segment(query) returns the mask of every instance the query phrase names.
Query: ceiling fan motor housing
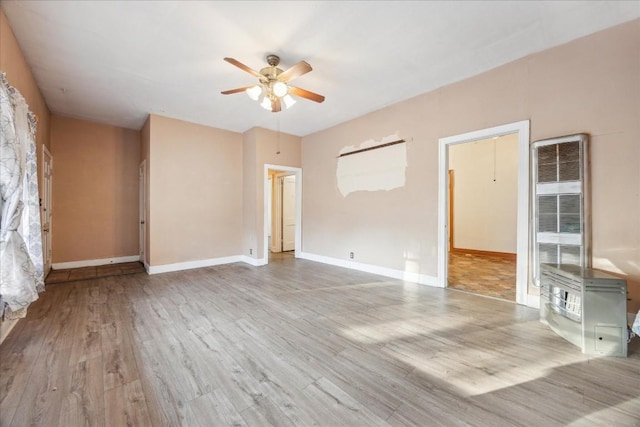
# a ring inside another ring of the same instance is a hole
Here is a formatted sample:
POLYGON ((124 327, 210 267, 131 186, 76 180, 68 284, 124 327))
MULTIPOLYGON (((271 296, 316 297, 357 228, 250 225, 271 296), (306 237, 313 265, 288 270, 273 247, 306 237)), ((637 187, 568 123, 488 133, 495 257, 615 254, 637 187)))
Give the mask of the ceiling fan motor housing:
POLYGON ((280 59, 277 55, 269 54, 271 55, 267 55, 266 60, 267 58, 267 63, 271 66, 275 66, 279 65, 280 59))
POLYGON ((263 75, 267 78, 261 82, 265 83, 263 84, 268 84, 273 81, 277 80, 278 75, 279 75, 284 71, 276 66, 279 65, 280 59, 277 55, 270 54, 266 57, 269 67, 262 68, 259 73, 263 75))

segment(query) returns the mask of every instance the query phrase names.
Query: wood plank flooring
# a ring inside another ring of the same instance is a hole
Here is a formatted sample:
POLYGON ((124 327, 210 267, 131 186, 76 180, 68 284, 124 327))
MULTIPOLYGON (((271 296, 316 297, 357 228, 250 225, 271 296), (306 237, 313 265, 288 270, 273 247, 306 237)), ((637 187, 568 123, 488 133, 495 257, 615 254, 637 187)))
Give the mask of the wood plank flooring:
POLYGON ((630 358, 589 358, 538 322, 538 311, 510 303, 449 290, 433 288, 306 261, 282 258, 263 267, 235 264, 150 276, 143 273, 50 285, 0 347, 0 426, 341 426, 427 426, 436 425, 513 426, 640 426, 640 349, 632 342, 630 358))

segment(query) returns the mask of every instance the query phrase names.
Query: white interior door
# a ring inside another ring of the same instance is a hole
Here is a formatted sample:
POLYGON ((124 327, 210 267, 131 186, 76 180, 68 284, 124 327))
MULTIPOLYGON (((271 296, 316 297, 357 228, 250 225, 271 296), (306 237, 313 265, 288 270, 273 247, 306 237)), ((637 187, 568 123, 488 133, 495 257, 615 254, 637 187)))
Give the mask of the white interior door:
POLYGON ((295 175, 290 175, 282 178, 282 251, 288 251, 295 250, 295 239, 296 217, 296 200, 295 196, 296 192, 296 179, 295 175))
POLYGON ((146 262, 146 228, 145 224, 146 220, 146 198, 145 191, 146 185, 145 180, 146 166, 146 162, 143 161, 139 167, 139 251, 140 261, 146 262))
POLYGON ((268 202, 271 206, 270 212, 271 220, 272 239, 270 249, 274 253, 278 253, 282 251, 282 199, 283 175, 274 175, 274 184, 270 191, 272 199, 270 203, 268 202))
POLYGON ((52 156, 45 146, 43 146, 43 178, 42 201, 42 228, 43 254, 44 274, 47 275, 51 268, 52 258, 52 244, 51 231, 52 209, 52 156))

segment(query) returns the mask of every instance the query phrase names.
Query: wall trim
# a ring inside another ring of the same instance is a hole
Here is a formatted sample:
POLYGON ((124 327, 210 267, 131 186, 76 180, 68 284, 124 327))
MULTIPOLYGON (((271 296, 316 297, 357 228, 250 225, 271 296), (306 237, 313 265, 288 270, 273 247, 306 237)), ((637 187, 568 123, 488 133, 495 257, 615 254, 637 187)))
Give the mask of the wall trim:
POLYGON ((129 262, 133 262, 140 261, 139 255, 133 256, 118 257, 101 259, 87 260, 56 263, 52 263, 52 269, 56 270, 61 269, 79 268, 84 267, 97 266, 129 262))
POLYGON ((266 260, 254 258, 244 255, 235 255, 233 256, 221 257, 201 260, 189 261, 184 262, 151 266, 145 263, 145 267, 149 275, 156 274, 200 268, 233 263, 242 262, 254 266, 261 266, 266 264, 266 260))
POLYGON ((370 273, 415 283, 436 287, 441 287, 438 282, 437 278, 432 276, 416 273, 407 272, 400 270, 374 265, 355 262, 347 260, 318 255, 304 252, 296 252, 296 258, 299 258, 322 263, 370 273))
POLYGON ((538 295, 527 294, 527 300, 526 305, 532 308, 540 309, 540 296, 538 295))
POLYGON ((232 256, 215 258, 200 260, 190 261, 168 264, 149 266, 148 274, 155 274, 178 271, 213 266, 241 262, 245 262, 253 264, 247 260, 251 258, 241 255, 232 256))
POLYGON ((240 261, 249 264, 253 266, 261 266, 266 264, 266 262, 263 258, 259 258, 261 259, 251 257, 246 255, 242 255, 239 257, 241 257, 240 261))

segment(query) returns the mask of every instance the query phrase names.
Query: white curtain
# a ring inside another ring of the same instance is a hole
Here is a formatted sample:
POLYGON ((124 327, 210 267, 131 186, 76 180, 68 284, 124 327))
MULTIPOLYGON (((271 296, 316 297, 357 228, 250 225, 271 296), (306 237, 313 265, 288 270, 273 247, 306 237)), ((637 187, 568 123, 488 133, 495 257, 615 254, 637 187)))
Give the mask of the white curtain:
POLYGON ((29 304, 38 298, 38 293, 44 290, 42 247, 40 219, 35 136, 36 132, 36 120, 19 91, 8 84, 5 73, 0 73, 0 264, 1 268, 0 281, 0 316, 11 317, 23 317, 29 304))

